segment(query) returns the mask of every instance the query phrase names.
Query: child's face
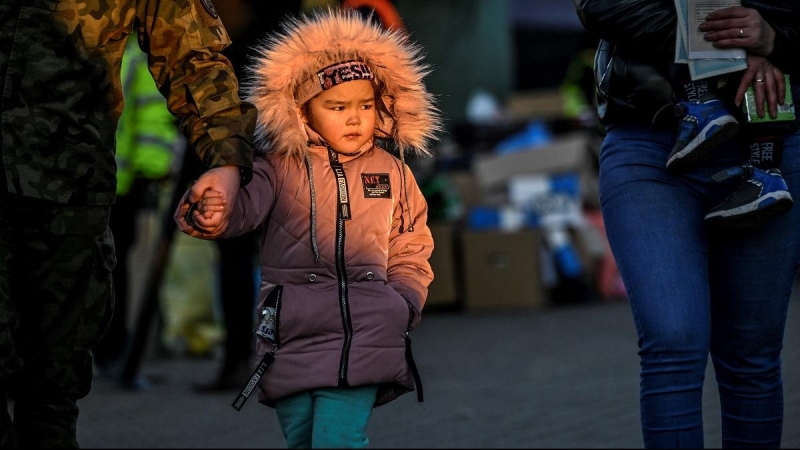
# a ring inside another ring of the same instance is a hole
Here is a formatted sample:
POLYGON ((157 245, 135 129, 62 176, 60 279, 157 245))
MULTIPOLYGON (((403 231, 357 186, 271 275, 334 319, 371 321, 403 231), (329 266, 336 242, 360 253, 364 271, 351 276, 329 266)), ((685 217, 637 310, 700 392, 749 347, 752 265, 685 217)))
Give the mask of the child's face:
POLYGON ((343 83, 322 92, 309 101, 301 114, 303 121, 322 137, 334 150, 340 153, 350 153, 358 151, 368 141, 373 138, 376 123, 375 96, 373 85, 369 80, 357 80, 343 83))

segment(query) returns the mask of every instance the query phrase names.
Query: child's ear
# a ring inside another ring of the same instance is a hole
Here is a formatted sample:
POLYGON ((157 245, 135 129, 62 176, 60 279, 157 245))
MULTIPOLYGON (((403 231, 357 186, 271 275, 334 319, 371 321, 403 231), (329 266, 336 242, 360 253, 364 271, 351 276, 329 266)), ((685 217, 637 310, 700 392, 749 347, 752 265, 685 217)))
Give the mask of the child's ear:
POLYGON ((302 122, 308 126, 309 122, 306 112, 305 104, 301 106, 296 106, 296 111, 302 122))

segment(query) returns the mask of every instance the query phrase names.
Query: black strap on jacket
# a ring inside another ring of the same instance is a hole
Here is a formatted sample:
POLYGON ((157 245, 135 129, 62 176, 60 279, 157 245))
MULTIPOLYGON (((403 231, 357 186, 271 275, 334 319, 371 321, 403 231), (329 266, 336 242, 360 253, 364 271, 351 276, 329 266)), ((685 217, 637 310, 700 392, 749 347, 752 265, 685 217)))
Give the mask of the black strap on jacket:
POLYGON ((412 355, 411 344, 411 340, 407 332, 406 334, 405 339, 405 356, 416 385, 417 396, 418 402, 423 403, 423 388, 420 375, 412 355))

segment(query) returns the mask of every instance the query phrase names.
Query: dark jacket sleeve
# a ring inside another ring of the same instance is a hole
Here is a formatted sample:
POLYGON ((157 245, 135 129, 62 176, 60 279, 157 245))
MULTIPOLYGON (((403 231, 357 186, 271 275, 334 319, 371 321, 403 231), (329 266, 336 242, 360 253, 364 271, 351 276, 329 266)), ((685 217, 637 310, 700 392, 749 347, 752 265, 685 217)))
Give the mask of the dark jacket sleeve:
POLYGON ((578 16, 586 29, 595 36, 617 46, 621 45, 633 50, 637 49, 649 52, 666 53, 674 53, 677 19, 673 0, 574 0, 578 16))
POLYGON ((763 1, 748 1, 744 0, 743 6, 757 9, 762 16, 772 27, 775 31, 775 45, 772 52, 768 57, 772 63, 779 67, 782 71, 800 76, 800 29, 800 2, 796 0, 773 1, 769 2, 763 1))
MULTIPOLYGON (((673 54, 677 19, 673 0, 574 0, 578 16, 586 29, 594 35, 618 47, 624 47, 630 51, 654 52, 654 54, 673 54)), ((800 60, 797 56, 800 52, 800 3, 796 0, 778 0, 774 1, 754 0, 742 0, 742 6, 757 10, 776 32, 775 48, 768 58, 786 73, 800 73, 800 60)))
MULTIPOLYGON (((602 124, 629 122, 674 127, 674 116, 670 107, 674 102, 672 85, 669 80, 674 58, 674 46, 677 17, 675 12, 673 0, 574 0, 577 14, 587 30, 601 39, 595 59, 595 79, 597 87, 598 113, 602 124)), ((769 57, 772 62, 786 73, 800 75, 800 59, 796 55, 800 53, 800 0, 743 0, 743 6, 757 10, 776 32, 775 48, 769 57)))

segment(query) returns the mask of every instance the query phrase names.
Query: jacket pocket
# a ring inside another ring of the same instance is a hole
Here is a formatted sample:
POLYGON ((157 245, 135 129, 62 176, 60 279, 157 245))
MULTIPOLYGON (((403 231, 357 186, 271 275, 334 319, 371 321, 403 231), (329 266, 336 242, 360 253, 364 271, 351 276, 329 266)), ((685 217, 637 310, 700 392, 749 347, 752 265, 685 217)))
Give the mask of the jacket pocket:
POLYGON ((283 285, 276 285, 267 297, 261 306, 259 323, 256 330, 256 334, 268 345, 273 345, 273 349, 280 348, 279 322, 281 302, 283 289, 283 285))
POLYGON ((421 319, 419 314, 417 314, 414 308, 408 300, 403 297, 406 302, 406 306, 408 307, 408 312, 409 316, 408 317, 407 330, 412 331, 418 324, 421 319))
POLYGON ((78 351, 93 347, 109 329, 115 308, 115 291, 112 274, 117 262, 112 232, 107 228, 103 233, 95 237, 94 251, 91 276, 87 285, 83 306, 74 349, 78 351))
POLYGON ((116 306, 116 297, 112 274, 117 264, 116 251, 111 230, 109 229, 96 241, 97 249, 96 256, 98 259, 99 272, 96 277, 99 280, 106 279, 108 287, 110 285, 110 295, 107 296, 108 299, 105 305, 105 313, 100 325, 101 333, 96 338, 95 344, 109 329, 116 306))

